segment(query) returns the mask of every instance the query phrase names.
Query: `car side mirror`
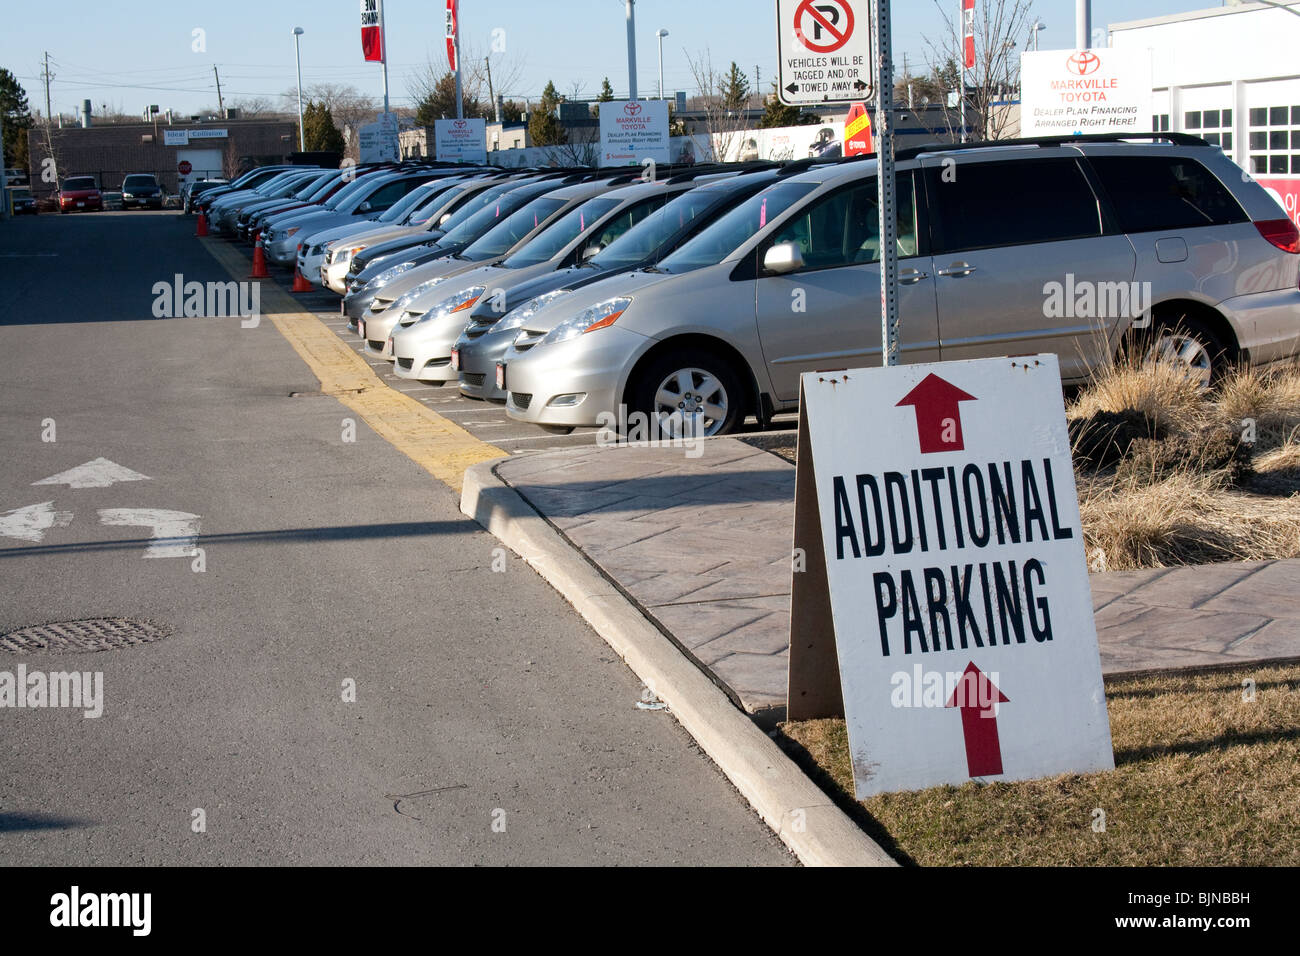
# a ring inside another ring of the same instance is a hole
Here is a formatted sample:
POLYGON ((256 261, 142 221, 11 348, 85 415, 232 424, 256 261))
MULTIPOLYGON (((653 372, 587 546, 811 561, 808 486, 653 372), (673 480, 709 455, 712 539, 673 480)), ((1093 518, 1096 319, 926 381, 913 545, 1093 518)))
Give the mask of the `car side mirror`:
POLYGON ((775 274, 788 274, 802 269, 805 264, 800 247, 793 242, 786 242, 777 244, 769 248, 765 254, 763 263, 765 271, 775 274))
POLYGON ((450 212, 445 214, 439 219, 438 223, 440 226, 446 223, 452 216, 450 212))
POLYGON ((602 247, 597 244, 591 244, 584 248, 581 257, 582 261, 586 261, 594 257, 602 251, 602 247))
POLYGON ((363 201, 358 208, 358 213, 365 213, 371 211, 371 204, 367 201, 363 201))

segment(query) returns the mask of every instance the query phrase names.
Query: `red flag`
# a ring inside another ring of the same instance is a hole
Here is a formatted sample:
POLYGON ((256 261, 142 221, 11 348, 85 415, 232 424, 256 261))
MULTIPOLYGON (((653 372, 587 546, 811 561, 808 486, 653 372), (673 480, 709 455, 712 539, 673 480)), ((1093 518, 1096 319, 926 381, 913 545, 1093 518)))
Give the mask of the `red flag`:
POLYGON ((975 0, 962 0, 962 15, 964 43, 964 67, 972 70, 975 66, 975 40, 974 36, 975 8, 975 0))
POLYGON ((382 0, 360 0, 361 22, 361 35, 364 61, 384 62, 385 58, 383 39, 383 21, 382 0))
POLYGON ((451 72, 457 71, 456 38, 458 26, 458 0, 446 0, 446 46, 449 65, 451 72))

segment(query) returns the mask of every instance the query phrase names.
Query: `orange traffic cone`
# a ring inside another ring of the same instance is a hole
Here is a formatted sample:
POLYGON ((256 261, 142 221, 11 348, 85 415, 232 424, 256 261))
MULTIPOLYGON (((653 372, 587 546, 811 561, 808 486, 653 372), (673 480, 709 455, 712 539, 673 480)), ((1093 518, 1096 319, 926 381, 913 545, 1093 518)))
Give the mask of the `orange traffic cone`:
POLYGON ((297 267, 295 267, 294 279, 291 291, 295 293, 313 292, 313 286, 305 278, 297 267))
POLYGON ((270 278, 270 274, 267 268, 260 230, 257 234, 253 258, 253 268, 249 278, 259 279, 270 278))
POLYGON ((208 226, 204 212, 200 209, 198 216, 195 237, 205 237, 209 235, 209 231, 208 226))

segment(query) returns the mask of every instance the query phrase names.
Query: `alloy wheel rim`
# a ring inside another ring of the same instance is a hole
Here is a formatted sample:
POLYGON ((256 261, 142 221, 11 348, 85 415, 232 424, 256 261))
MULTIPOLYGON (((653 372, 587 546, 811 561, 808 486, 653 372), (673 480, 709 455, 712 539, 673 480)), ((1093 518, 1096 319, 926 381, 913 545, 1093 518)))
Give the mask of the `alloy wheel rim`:
POLYGON ((727 420, 729 407, 729 397, 719 378, 707 370, 694 367, 688 367, 672 372, 661 381, 654 394, 654 412, 663 433, 672 438, 710 436, 716 434, 727 420), (694 423, 699 417, 703 420, 702 428, 694 423))
POLYGON ((1146 360, 1151 363, 1166 362, 1185 368, 1189 378, 1204 388, 1209 388, 1213 369, 1209 352, 1203 344, 1192 336, 1180 333, 1164 333, 1152 345, 1147 353, 1146 360))

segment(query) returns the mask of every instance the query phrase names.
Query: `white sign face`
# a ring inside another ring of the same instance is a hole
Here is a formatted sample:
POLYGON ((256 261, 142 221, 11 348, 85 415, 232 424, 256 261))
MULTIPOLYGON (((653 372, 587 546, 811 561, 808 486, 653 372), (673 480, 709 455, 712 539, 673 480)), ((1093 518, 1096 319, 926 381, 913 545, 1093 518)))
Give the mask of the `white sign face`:
POLYGON ((188 144, 189 139, 187 130, 163 130, 163 143, 164 146, 183 146, 188 144))
POLYGON ((400 158, 400 149, 398 137, 398 124, 396 114, 388 113, 379 115, 377 122, 360 126, 358 132, 359 161, 363 163, 380 162, 397 162, 400 158))
POLYGON ((1006 781, 1113 768, 1113 757, 1057 357, 1046 355, 804 374, 804 408, 812 448, 827 576, 857 796, 980 780, 1006 781))
POLYGON ((1153 71, 1150 51, 1105 48, 1074 51, 1065 50, 1030 52, 1021 54, 1021 135, 1025 137, 1098 133, 1151 132, 1153 71))
POLYGON ((873 19, 869 0, 777 0, 778 58, 778 95, 784 104, 794 106, 848 103, 871 98, 874 86, 873 19))
POLYGON ((600 104, 600 166, 632 165, 651 160, 657 164, 671 164, 668 117, 668 103, 664 100, 637 100, 633 101, 608 101, 600 104))
POLYGON ((486 164, 487 160, 486 139, 486 119, 452 119, 435 121, 435 157, 438 161, 486 164))

